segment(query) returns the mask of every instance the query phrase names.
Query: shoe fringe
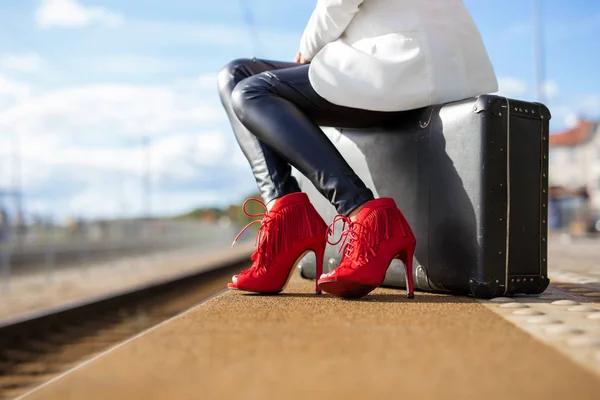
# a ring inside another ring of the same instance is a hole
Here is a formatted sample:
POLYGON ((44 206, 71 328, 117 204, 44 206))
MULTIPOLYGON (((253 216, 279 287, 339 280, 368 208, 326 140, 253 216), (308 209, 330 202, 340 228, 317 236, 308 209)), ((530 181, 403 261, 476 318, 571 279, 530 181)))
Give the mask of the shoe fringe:
POLYGON ((366 226, 371 233, 367 235, 369 245, 376 248, 380 242, 396 235, 400 234, 405 238, 408 234, 409 230, 408 224, 400 210, 394 207, 378 207, 370 212, 361 223, 361 225, 366 226))
POLYGON ((326 230, 325 223, 310 203, 301 202, 288 205, 274 213, 270 218, 269 225, 265 231, 266 238, 259 238, 259 246, 250 259, 262 265, 268 265, 273 256, 283 253, 289 250, 294 242, 300 241, 314 236, 326 230), (320 230, 319 225, 323 225, 320 230))

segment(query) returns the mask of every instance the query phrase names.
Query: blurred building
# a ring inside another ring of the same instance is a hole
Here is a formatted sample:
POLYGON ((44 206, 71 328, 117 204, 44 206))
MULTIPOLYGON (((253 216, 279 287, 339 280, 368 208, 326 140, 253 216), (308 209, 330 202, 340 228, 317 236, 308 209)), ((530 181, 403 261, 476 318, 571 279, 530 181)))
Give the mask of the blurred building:
POLYGON ((600 123, 582 119, 572 128, 555 133, 550 136, 549 169, 550 199, 550 218, 552 227, 564 227, 575 220, 580 220, 584 225, 600 211, 600 123))

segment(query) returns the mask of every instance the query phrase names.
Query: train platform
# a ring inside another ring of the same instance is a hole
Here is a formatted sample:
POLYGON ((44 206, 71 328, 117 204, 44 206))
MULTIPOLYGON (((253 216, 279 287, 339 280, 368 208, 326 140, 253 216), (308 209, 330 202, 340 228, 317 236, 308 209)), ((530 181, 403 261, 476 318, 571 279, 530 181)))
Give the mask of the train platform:
POLYGON ((600 392, 600 348, 591 341, 572 344, 573 338, 593 338, 600 334, 600 319, 594 317, 600 310, 593 296, 583 303, 584 294, 595 293, 595 281, 579 283, 583 278, 572 271, 559 271, 559 280, 543 296, 479 301, 464 297, 417 292, 415 299, 407 299, 403 290, 379 288, 361 300, 342 300, 326 294, 317 297, 312 291, 314 282, 303 280, 296 273, 283 293, 276 296, 265 296, 235 291, 227 291, 84 363, 20 398, 33 400, 74 399, 295 399, 307 398, 382 399, 437 399, 442 398, 481 399, 597 399, 600 392), (582 320, 587 324, 583 335, 577 335, 575 330, 553 333, 561 339, 545 340, 553 326, 581 326, 582 320), (586 357, 571 356, 564 346, 583 348, 586 357), (568 311, 576 305, 589 308, 568 311))

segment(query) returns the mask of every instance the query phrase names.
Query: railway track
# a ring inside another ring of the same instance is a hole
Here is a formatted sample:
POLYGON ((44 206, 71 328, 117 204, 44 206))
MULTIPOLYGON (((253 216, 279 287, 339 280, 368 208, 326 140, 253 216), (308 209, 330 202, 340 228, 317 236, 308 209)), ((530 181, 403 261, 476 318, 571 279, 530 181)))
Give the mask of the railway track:
POLYGON ((12 399, 49 380, 72 367, 125 340, 208 299, 224 289, 232 274, 244 267, 245 262, 226 265, 210 270, 106 297, 94 299, 45 312, 8 321, 0 322, 0 400, 12 399))

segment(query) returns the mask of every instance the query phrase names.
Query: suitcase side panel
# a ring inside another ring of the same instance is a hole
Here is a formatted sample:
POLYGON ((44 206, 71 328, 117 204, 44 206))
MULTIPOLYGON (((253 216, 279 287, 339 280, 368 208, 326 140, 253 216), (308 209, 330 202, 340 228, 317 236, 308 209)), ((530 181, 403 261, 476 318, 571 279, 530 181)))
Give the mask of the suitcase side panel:
POLYGON ((485 199, 483 203, 485 211, 481 220, 485 230, 483 234, 483 263, 479 264, 480 269, 470 281, 472 296, 486 298, 505 294, 528 293, 540 293, 548 287, 546 261, 546 242, 547 178, 548 112, 543 105, 512 100, 495 96, 486 96, 491 98, 486 109, 479 112, 484 120, 485 166, 486 172, 484 186, 485 199))
POLYGON ((542 293, 550 283, 547 277, 547 218, 548 172, 549 113, 545 107, 537 103, 529 103, 511 100, 509 108, 511 129, 509 162, 510 166, 510 217, 507 289, 507 294, 526 293, 542 293))
MULTIPOLYGON (((417 245, 413 267, 416 288, 426 290, 443 290, 443 288, 434 288, 428 278, 427 266, 430 265, 430 254, 427 244, 429 232, 429 207, 428 202, 430 186, 429 179, 430 135, 428 129, 421 128, 422 110, 404 112, 404 117, 390 125, 370 130, 345 130, 343 135, 353 142, 364 156, 373 184, 374 192, 380 197, 393 197, 409 222, 417 239, 417 245)), ((394 260, 386 275, 384 285, 405 287, 404 266, 399 260, 394 260)))
POLYGON ((479 119, 481 128, 481 168, 483 172, 481 176, 481 201, 478 206, 482 209, 479 222, 481 251, 480 260, 469 279, 470 292, 474 297, 487 298, 504 294, 506 287, 506 256, 508 249, 507 234, 509 227, 508 209, 509 205, 508 188, 509 186, 507 156, 509 152, 508 121, 507 113, 502 107, 501 99, 494 96, 482 96, 485 106, 473 107, 479 119))
POLYGON ((429 166, 430 192, 429 201, 429 211, 430 215, 428 248, 431 254, 428 268, 429 278, 435 287, 442 287, 454 293, 466 294, 470 292, 469 280, 476 272, 482 261, 481 242, 483 226, 481 222, 482 214, 484 210, 481 206, 483 173, 482 166, 482 117, 473 111, 477 100, 469 99, 459 102, 446 104, 433 113, 430 128, 430 142, 429 157, 426 161, 429 166))
POLYGON ((548 250, 549 210, 548 206, 549 200, 549 139, 550 131, 549 122, 551 117, 550 112, 544 105, 540 104, 540 111, 543 119, 541 128, 542 140, 541 144, 542 158, 542 162, 540 169, 542 174, 541 185, 542 192, 540 201, 543 207, 539 210, 542 221, 541 226, 541 237, 540 256, 541 260, 540 267, 540 282, 536 291, 532 292, 538 294, 542 293, 548 288, 550 281, 548 274, 548 250))

